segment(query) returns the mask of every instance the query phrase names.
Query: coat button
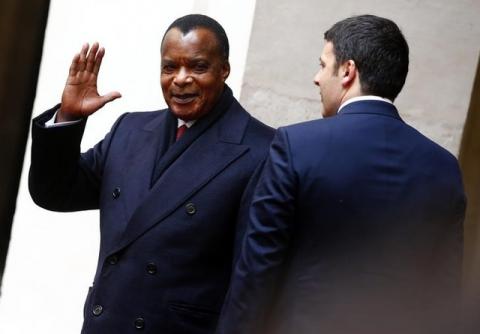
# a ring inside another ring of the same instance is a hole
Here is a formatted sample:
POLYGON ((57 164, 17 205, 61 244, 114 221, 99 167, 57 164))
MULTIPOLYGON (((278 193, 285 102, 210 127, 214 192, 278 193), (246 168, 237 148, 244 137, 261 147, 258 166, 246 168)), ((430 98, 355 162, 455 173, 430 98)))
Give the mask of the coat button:
POLYGON ((194 204, 192 203, 187 203, 185 207, 186 213, 190 215, 194 215, 196 212, 196 208, 194 204))
POLYGON ((120 195, 121 191, 120 187, 117 187, 113 190, 112 195, 113 199, 117 199, 120 195))
POLYGON ((118 260, 118 256, 117 255, 113 255, 109 257, 108 258, 107 260, 110 265, 114 265, 117 264, 118 260))
POLYGON ((93 307, 93 311, 92 311, 95 316, 99 316, 101 315, 103 311, 103 307, 100 305, 96 305, 93 307))
POLYGON ((140 317, 136 319, 134 323, 136 329, 143 329, 145 326, 145 322, 144 318, 140 317))
POLYGON ((148 263, 146 267, 146 270, 148 274, 155 275, 157 272, 157 265, 156 267, 155 263, 148 263))

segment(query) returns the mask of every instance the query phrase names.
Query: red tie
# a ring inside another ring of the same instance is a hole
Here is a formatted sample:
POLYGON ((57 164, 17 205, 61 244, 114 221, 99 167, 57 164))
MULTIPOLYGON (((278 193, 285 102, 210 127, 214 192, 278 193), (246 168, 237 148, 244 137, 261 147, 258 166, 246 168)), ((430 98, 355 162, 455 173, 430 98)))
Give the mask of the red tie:
POLYGON ((177 128, 176 136, 176 140, 179 140, 185 132, 186 131, 188 127, 184 124, 183 125, 177 128))

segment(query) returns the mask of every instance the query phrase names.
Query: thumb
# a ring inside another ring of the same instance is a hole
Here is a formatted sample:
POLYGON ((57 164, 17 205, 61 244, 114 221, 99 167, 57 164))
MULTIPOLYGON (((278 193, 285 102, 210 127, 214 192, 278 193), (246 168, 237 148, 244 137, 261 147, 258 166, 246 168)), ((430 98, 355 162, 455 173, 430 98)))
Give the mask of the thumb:
POLYGON ((116 91, 105 94, 106 95, 101 96, 101 102, 102 106, 103 106, 108 103, 111 102, 116 99, 122 97, 120 93, 116 91))

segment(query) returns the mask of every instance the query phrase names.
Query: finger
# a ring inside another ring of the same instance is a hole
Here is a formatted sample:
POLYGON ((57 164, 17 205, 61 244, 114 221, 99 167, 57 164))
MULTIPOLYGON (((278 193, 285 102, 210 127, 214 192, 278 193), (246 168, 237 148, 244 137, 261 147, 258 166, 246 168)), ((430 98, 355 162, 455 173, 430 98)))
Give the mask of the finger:
POLYGON ((117 99, 121 97, 121 95, 119 92, 115 91, 113 92, 111 92, 100 97, 102 102, 102 107, 106 104, 113 101, 113 100, 117 99))
POLYGON ((101 65, 103 57, 105 53, 105 49, 103 48, 104 47, 100 48, 97 54, 97 56, 95 60, 95 63, 93 69, 93 73, 96 75, 98 75, 101 65))
POLYGON ((86 60, 87 52, 89 48, 89 44, 87 43, 85 43, 82 47, 80 54, 80 58, 79 59, 77 69, 78 67, 78 71, 84 71, 86 66, 86 60))
POLYGON ((78 53, 77 53, 72 60, 72 62, 69 71, 69 75, 71 76, 75 76, 77 74, 78 70, 78 63, 80 58, 80 54, 78 53))
POLYGON ((88 53, 88 55, 86 59, 86 66, 85 70, 88 72, 92 72, 94 67, 96 57, 98 49, 99 49, 99 43, 97 42, 95 42, 92 46, 88 53))

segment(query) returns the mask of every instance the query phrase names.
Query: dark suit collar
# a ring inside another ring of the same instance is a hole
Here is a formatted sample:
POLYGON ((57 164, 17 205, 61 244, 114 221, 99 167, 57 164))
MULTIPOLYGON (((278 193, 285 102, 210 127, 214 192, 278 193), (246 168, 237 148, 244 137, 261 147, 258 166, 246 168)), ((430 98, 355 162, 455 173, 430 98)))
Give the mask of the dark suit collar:
POLYGON ((246 127, 250 118, 250 116, 242 107, 236 99, 233 99, 233 101, 229 108, 229 112, 225 113, 219 121, 218 134, 219 141, 222 142, 235 144, 239 144, 242 142, 246 127))
POLYGON ((383 101, 377 100, 363 100, 359 101, 356 101, 348 104, 341 109, 338 115, 340 116, 344 115, 353 114, 374 114, 391 117, 401 120, 401 118, 395 106, 391 103, 383 101))

